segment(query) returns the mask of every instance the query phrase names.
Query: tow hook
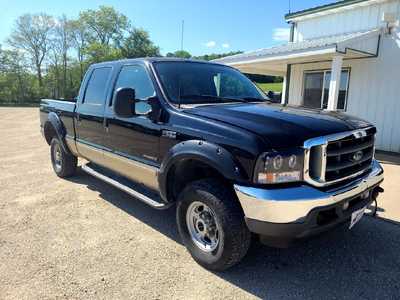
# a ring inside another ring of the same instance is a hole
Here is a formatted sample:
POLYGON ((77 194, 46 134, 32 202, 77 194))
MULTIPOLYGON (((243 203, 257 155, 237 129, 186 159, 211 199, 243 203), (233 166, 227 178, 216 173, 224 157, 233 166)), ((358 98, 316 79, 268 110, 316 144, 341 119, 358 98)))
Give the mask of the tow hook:
POLYGON ((378 186, 379 187, 374 188, 371 195, 373 202, 374 200, 374 205, 370 205, 371 213, 369 214, 373 217, 376 217, 378 207, 377 198, 379 194, 384 192, 384 189, 382 187, 378 186))

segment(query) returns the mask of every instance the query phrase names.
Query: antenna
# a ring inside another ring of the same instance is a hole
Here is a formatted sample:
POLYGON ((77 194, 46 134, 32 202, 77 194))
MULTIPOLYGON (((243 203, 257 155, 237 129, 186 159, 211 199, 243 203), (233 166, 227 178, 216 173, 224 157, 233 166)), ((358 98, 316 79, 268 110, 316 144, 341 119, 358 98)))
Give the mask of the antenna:
POLYGON ((184 20, 182 20, 181 29, 181 51, 183 51, 184 34, 184 20))
POLYGON ((289 13, 291 13, 291 0, 288 0, 288 3, 289 13))

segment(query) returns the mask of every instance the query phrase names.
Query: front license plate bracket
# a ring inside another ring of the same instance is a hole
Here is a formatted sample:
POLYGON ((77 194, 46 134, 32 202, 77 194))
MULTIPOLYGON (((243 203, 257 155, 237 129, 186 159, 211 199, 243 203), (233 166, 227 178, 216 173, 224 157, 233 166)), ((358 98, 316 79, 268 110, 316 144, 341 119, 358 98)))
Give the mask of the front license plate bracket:
POLYGON ((365 213, 366 207, 364 207, 360 209, 353 212, 351 216, 351 220, 350 222, 349 229, 352 229, 354 226, 356 224, 361 220, 365 213))

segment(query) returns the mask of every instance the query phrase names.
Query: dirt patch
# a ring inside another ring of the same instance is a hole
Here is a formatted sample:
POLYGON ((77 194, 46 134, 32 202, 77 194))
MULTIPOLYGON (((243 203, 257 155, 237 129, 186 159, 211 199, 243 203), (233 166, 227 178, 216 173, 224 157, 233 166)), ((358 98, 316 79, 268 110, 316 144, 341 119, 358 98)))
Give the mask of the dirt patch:
MULTIPOLYGON (((230 271, 218 274, 206 271, 195 263, 180 242, 176 231, 174 208, 164 211, 154 210, 119 191, 81 172, 70 180, 61 180, 54 175, 49 160, 49 149, 39 132, 38 108, 0 108, 0 299, 52 299, 57 298, 80 299, 117 299, 224 298, 228 299, 263 298, 283 299, 304 298, 397 298, 400 287, 400 226, 396 223, 390 223, 366 217, 350 233, 345 227, 290 249, 273 249, 254 243, 248 255, 242 263, 230 271)), ((385 186, 388 195, 380 202, 390 218, 397 221, 400 214, 396 202, 396 183, 390 179, 399 171, 390 166, 387 172, 385 186)))

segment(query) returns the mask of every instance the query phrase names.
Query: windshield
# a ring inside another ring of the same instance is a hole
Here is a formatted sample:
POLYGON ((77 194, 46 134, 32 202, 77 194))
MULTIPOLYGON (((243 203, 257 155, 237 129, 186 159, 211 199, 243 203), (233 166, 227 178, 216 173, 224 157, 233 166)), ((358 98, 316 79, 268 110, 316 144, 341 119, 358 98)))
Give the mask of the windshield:
POLYGON ((268 100, 248 78, 238 71, 232 68, 222 65, 191 62, 180 62, 173 61, 171 62, 155 62, 154 65, 157 73, 170 101, 175 104, 194 104, 253 101, 263 101, 268 100))

